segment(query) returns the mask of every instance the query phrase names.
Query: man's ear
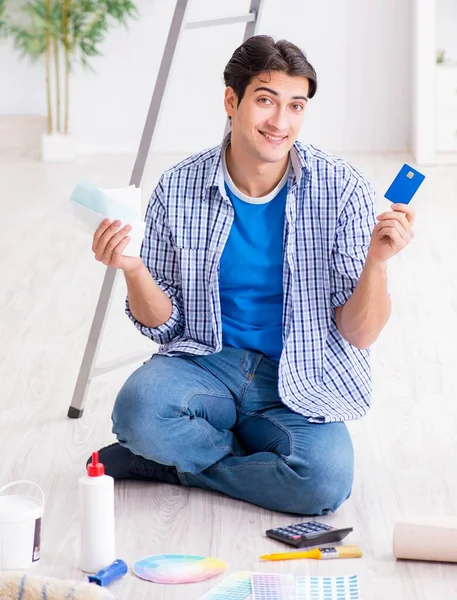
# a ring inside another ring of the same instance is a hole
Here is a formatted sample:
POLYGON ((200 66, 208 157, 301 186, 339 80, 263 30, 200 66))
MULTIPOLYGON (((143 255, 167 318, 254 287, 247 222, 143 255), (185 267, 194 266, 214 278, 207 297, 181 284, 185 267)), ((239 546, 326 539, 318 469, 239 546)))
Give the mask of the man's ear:
POLYGON ((238 103, 237 95, 236 94, 232 87, 228 86, 225 90, 224 99, 224 106, 228 117, 232 118, 236 111, 238 103))

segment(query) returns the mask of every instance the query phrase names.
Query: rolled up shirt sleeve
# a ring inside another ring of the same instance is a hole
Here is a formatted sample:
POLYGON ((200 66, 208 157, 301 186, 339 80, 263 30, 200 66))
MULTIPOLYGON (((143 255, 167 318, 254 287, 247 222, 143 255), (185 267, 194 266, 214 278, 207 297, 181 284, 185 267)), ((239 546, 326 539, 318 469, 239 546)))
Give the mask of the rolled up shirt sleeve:
POLYGON ((373 188, 367 180, 360 178, 349 194, 337 223, 334 245, 332 255, 331 282, 331 303, 333 308, 344 305, 352 295, 359 280, 366 261, 372 232, 376 223, 375 202, 375 193, 373 188))
POLYGON ((151 274, 155 282, 169 298, 172 304, 172 313, 169 319, 160 326, 153 328, 145 326, 134 317, 130 309, 128 295, 126 299, 125 310, 128 316, 141 333, 160 345, 165 345, 181 335, 183 328, 183 313, 179 266, 170 230, 167 221, 164 203, 165 191, 164 175, 162 176, 150 199, 145 217, 146 229, 141 251, 141 256, 146 267, 151 274))

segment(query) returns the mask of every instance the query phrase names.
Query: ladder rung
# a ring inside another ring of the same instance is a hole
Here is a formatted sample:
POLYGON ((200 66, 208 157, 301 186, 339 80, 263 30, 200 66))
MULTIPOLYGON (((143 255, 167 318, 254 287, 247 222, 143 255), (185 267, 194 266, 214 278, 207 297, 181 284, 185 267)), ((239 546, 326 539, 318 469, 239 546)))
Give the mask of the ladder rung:
POLYGON ((152 356, 153 351, 145 352, 137 353, 133 354, 115 362, 107 363, 103 364, 99 366, 94 366, 90 375, 89 380, 99 376, 130 364, 143 361, 152 356))
POLYGON ((202 21, 190 22, 184 24, 184 29, 193 29, 224 25, 239 23, 255 22, 257 17, 256 13, 253 12, 246 15, 236 16, 202 21))

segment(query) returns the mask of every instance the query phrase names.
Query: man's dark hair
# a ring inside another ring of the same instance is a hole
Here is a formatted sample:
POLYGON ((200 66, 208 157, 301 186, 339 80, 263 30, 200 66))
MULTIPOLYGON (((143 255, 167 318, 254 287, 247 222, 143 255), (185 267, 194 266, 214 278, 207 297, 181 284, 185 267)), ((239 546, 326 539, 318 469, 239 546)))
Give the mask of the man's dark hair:
POLYGON ((225 86, 233 88, 237 96, 239 105, 244 95, 247 87, 254 77, 264 72, 279 71, 291 76, 299 76, 306 77, 309 82, 309 90, 308 97, 312 98, 315 94, 317 89, 317 76, 315 70, 308 61, 305 53, 292 43, 286 40, 275 41, 271 36, 263 35, 259 35, 249 38, 242 45, 236 49, 224 70, 224 76, 225 86))

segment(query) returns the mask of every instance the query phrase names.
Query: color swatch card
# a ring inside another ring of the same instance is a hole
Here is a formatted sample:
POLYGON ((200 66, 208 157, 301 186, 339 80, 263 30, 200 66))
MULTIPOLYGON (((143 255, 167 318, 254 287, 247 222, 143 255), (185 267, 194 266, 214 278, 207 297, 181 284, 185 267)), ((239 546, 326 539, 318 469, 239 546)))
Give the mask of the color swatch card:
POLYGON ((295 579, 293 575, 275 574, 266 574, 247 572, 235 572, 205 595, 199 600, 360 600, 357 575, 334 577, 310 577, 300 576, 295 579))
POLYGON ((281 574, 273 574, 253 573, 251 577, 252 596, 252 600, 295 600, 295 580, 293 575, 281 574))
POLYGON ((296 584, 296 600, 359 600, 359 589, 357 575, 351 576, 329 577, 297 577, 296 584))
POLYGON ((202 597, 201 600, 252 600, 251 589, 251 572, 236 572, 232 574, 202 597))

